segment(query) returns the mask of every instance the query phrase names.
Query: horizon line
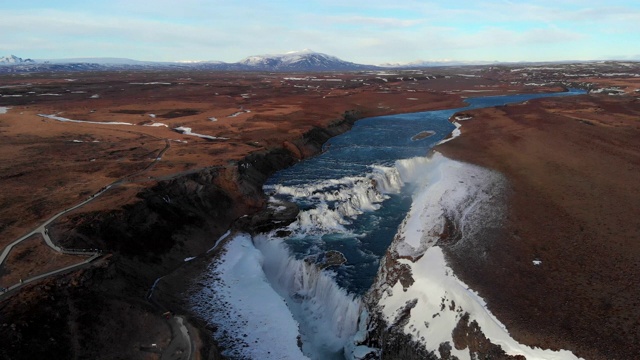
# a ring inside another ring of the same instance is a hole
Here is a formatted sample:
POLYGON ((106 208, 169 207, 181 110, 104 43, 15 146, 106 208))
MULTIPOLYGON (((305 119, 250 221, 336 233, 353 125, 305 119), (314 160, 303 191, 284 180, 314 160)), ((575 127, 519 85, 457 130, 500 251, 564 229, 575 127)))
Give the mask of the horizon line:
MULTIPOLYGON (((275 54, 248 55, 241 59, 233 62, 212 59, 206 60, 144 60, 127 57, 107 56, 87 56, 71 57, 49 58, 43 58, 21 57, 14 54, 4 55, 0 55, 0 58, 15 57, 25 60, 31 60, 35 62, 77 61, 81 63, 85 61, 96 60, 110 60, 129 61, 145 63, 170 64, 183 64, 214 63, 235 64, 251 57, 279 57, 291 55, 298 53, 303 54, 307 54, 312 53, 335 57, 342 61, 351 62, 355 64, 362 65, 386 67, 418 66, 425 63, 443 64, 456 63, 462 65, 481 65, 504 64, 533 63, 567 63, 598 62, 606 62, 610 61, 619 62, 640 62, 640 57, 627 59, 621 58, 605 58, 579 59, 537 60, 469 60, 447 59, 419 59, 406 62, 392 61, 383 62, 378 64, 362 63, 358 63, 324 53, 312 51, 308 49, 298 51, 292 51, 283 53, 275 54)), ((15 63, 3 64, 6 65, 12 65, 15 63)))

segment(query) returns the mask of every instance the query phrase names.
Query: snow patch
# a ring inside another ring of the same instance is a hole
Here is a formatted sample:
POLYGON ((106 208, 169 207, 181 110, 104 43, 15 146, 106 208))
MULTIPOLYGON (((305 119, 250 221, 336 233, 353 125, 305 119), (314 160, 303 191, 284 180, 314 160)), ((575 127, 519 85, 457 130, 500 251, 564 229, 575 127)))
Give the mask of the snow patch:
MULTIPOLYGON (((435 245, 444 229, 446 217, 454 218, 461 233, 461 241, 472 241, 480 224, 500 222, 502 210, 499 205, 496 211, 486 211, 494 208, 495 185, 499 188, 502 178, 498 173, 472 165, 448 159, 436 152, 427 165, 429 177, 420 176, 424 181, 415 193, 413 203, 389 250, 399 255, 395 263, 410 267, 414 283, 406 288, 399 281, 392 285, 384 283, 385 269, 373 287, 381 290, 378 306, 389 325, 393 323, 397 315, 410 303, 416 302, 411 315, 403 330, 406 334, 410 334, 414 341, 422 343, 429 351, 437 351, 440 344, 447 341, 453 344, 452 331, 465 313, 469 313, 469 321, 476 320, 483 332, 494 344, 499 345, 508 355, 522 355, 529 359, 577 359, 571 352, 566 350, 554 351, 530 347, 519 343, 512 338, 504 325, 488 310, 486 302, 455 275, 446 262, 442 249, 435 245)), ((468 350, 458 350, 454 347, 451 353, 461 359, 471 359, 468 350)))
POLYGON ((130 126, 134 125, 134 124, 123 122, 99 122, 95 121, 75 120, 62 117, 61 117, 54 115, 38 114, 38 116, 58 121, 62 122, 83 123, 91 124, 104 125, 126 125, 130 126))
POLYGON ((172 129, 174 130, 185 135, 194 136, 206 139, 213 140, 228 140, 228 138, 220 137, 215 137, 213 136, 200 134, 192 132, 192 129, 188 127, 183 127, 182 126, 172 129))
POLYGON ((242 109, 241 110, 233 113, 227 116, 227 117, 231 118, 232 117, 236 117, 240 115, 245 113, 249 113, 251 112, 250 110, 242 109))
MULTIPOLYGON (((391 292, 392 296, 383 295, 383 299, 380 303, 384 308, 384 312, 388 319, 392 321, 397 311, 403 308, 408 301, 418 300, 416 306, 411 312, 411 317, 404 330, 407 334, 411 334, 416 341, 420 341, 430 350, 437 351, 439 344, 448 340, 453 345, 451 333, 461 317, 466 313, 470 314, 470 321, 476 321, 486 336, 495 344, 500 346, 508 355, 522 355, 529 359, 552 360, 578 359, 574 354, 566 350, 555 351, 529 347, 519 343, 511 337, 507 329, 487 308, 486 302, 474 291, 454 275, 453 270, 447 265, 441 247, 435 246, 428 249, 421 258, 414 263, 405 259, 398 260, 401 263, 410 266, 415 282, 405 291, 400 283, 396 283, 391 292), (455 308, 451 311, 450 306, 455 302, 455 308), (441 310, 443 302, 446 306, 441 310)), ((460 359, 471 359, 467 350, 458 350, 454 347, 451 352, 460 359)))
POLYGON ((12 109, 9 107, 0 107, 0 114, 5 114, 7 113, 9 109, 12 109))
POLYGON ((449 137, 446 138, 440 141, 436 146, 448 142, 461 135, 461 131, 460 128, 462 125, 458 122, 456 121, 452 124, 457 128, 453 130, 449 137))
MULTIPOLYGON (((481 201, 488 201, 491 197, 491 186, 502 181, 499 174, 479 167, 448 159, 435 151, 431 158, 424 158, 420 172, 410 176, 421 190, 414 194, 413 204, 401 226, 397 236, 404 240, 392 243, 392 248, 402 257, 418 257, 428 248, 432 246, 438 241, 446 226, 445 217, 456 217, 460 223, 459 230, 464 237, 466 223, 471 217, 470 213, 481 201)), ((489 218, 491 214, 484 214, 485 218, 489 218)))
POLYGON ((167 82, 133 82, 128 84, 132 85, 170 85, 173 83, 167 82))
POLYGON ((225 232, 207 252, 208 253, 217 248, 220 243, 224 240, 230 235, 231 235, 231 231, 229 230, 226 232, 225 232))
POLYGON ((217 328, 214 336, 223 349, 222 355, 235 359, 308 359, 301 351, 297 344, 298 324, 293 318, 283 298, 271 287, 262 268, 264 258, 260 251, 255 248, 249 235, 239 233, 225 245, 226 251, 222 257, 212 263, 197 282, 200 286, 190 290, 188 302, 192 310, 204 317, 208 325, 217 328))
POLYGON ((295 81, 307 81, 315 77, 285 77, 284 80, 295 81))

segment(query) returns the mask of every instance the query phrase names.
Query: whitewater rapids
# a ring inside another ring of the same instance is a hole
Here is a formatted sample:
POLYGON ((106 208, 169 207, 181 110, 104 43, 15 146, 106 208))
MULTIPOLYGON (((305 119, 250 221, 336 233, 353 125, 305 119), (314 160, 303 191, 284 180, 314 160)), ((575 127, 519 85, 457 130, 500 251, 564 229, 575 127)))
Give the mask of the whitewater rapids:
MULTIPOLYGON (((378 307, 390 325, 406 303, 417 301, 403 330, 434 353, 442 342, 453 342, 452 331, 464 313, 470 313, 469 321, 477 321, 485 335, 511 355, 523 355, 530 359, 577 359, 571 352, 544 350, 521 345, 511 337, 507 329, 488 309, 483 299, 456 276, 446 263, 441 248, 435 244, 444 225, 445 215, 457 219, 463 232, 462 241, 473 233, 479 221, 500 222, 500 207, 492 203, 492 195, 504 180, 497 173, 475 166, 448 159, 435 152, 431 158, 424 157, 398 161, 394 167, 376 168, 366 176, 319 182, 313 187, 278 187, 271 191, 312 199, 317 206, 326 206, 327 221, 323 222, 317 207, 312 207, 300 213, 298 220, 288 227, 291 231, 312 232, 330 228, 334 232, 364 212, 377 210, 387 194, 400 191, 402 187, 412 183, 414 190, 413 203, 389 250, 400 255, 396 262, 410 267, 414 283, 406 289, 399 283, 386 283, 387 272, 382 267, 371 292, 379 292, 378 307), (450 305, 455 303, 455 310, 449 311, 450 305)), ((205 315, 208 324, 217 328, 216 339, 225 348, 224 355, 232 359, 355 359, 377 350, 355 345, 354 339, 362 340, 367 311, 359 297, 349 293, 337 284, 332 272, 322 270, 313 263, 293 256, 284 241, 268 233, 252 237, 247 234, 237 234, 225 245, 226 253, 214 263, 198 282, 203 286, 190 296, 192 310, 205 315)), ((451 353, 462 359, 473 359, 468 350, 458 350, 454 348, 451 353)))
MULTIPOLYGON (((207 271, 198 279, 188 298, 191 309, 204 317, 209 325, 218 329, 215 334, 216 340, 225 350, 222 354, 232 359, 345 359, 345 349, 349 348, 358 329, 364 309, 360 298, 337 285, 332 272, 321 270, 316 264, 293 256, 284 241, 271 234, 262 234, 254 237, 241 233, 232 236, 225 245, 225 253, 208 267, 207 271)), ((367 174, 317 182, 311 186, 273 186, 264 190, 272 195, 270 207, 278 210, 279 200, 272 196, 278 195, 309 201, 309 208, 300 212, 296 221, 287 227, 290 231, 301 234, 335 232, 349 232, 345 227, 366 212, 376 212, 391 193, 395 194, 414 179, 423 175, 420 170, 429 159, 418 157, 413 159, 397 161, 394 167, 372 166, 367 174)))
MULTIPOLYGON (((287 209, 282 202, 295 202, 300 211, 296 220, 286 227, 252 237, 247 234, 233 234, 224 246, 224 252, 197 281, 189 296, 190 307, 216 330, 214 335, 228 359, 358 359, 378 351, 365 346, 369 311, 381 311, 388 323, 393 323, 400 308, 416 300, 411 317, 402 330, 415 341, 434 351, 441 342, 451 341, 451 332, 462 313, 469 312, 471 321, 476 320, 487 337, 510 354, 523 354, 529 359, 576 359, 571 352, 534 349, 518 343, 511 338, 506 328, 490 313, 481 297, 458 279, 448 266, 437 243, 448 222, 453 220, 461 234, 461 243, 482 242, 478 229, 482 224, 500 222, 501 203, 491 196, 503 181, 498 173, 452 160, 435 153, 430 157, 421 156, 453 131, 453 138, 460 134, 459 123, 453 125, 447 120, 463 108, 365 119, 356 123, 351 131, 331 140, 331 147, 322 155, 300 163, 273 176, 263 190, 269 197, 269 210, 287 209), (379 261, 386 251, 398 254, 391 265, 409 267, 414 284, 406 289, 398 282, 386 281, 386 271, 379 261), (314 261, 330 251, 342 252, 348 263, 324 270, 314 261), (373 285, 366 297, 378 293, 377 303, 364 305, 359 295, 368 289, 373 280, 373 285), (455 309, 427 321, 446 301, 448 306, 455 301, 455 309), (425 139, 411 140, 415 134, 432 129, 436 134, 425 139)), ((532 94, 468 99, 469 109, 499 105, 555 95, 532 94)), ((470 359, 474 356, 466 349, 451 352, 461 359, 470 359)))

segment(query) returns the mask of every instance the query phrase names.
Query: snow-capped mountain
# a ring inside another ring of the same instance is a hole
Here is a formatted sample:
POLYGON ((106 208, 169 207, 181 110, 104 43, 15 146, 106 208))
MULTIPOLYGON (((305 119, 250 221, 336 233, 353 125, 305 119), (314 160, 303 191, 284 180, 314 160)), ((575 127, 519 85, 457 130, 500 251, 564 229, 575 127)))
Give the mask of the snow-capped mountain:
POLYGON ((89 71, 155 69, 190 70, 196 69, 200 70, 227 71, 297 71, 301 72, 374 70, 380 68, 375 66, 358 64, 342 60, 333 56, 305 49, 305 50, 273 55, 251 56, 234 63, 228 63, 216 61, 193 61, 165 62, 141 61, 122 58, 79 58, 57 59, 24 60, 15 56, 11 56, 0 58, 0 64, 11 65, 1 68, 0 72, 67 71, 89 71))
POLYGON ((0 65, 10 65, 28 63, 33 63, 35 62, 31 59, 23 59, 14 55, 10 55, 8 56, 4 56, 0 57, 0 65))
POLYGON ((238 64, 247 66, 253 69, 259 70, 276 71, 311 71, 344 70, 350 70, 369 69, 374 67, 365 65, 344 61, 336 57, 321 53, 318 53, 308 49, 304 49, 306 50, 289 52, 284 54, 251 56, 239 61, 238 64))

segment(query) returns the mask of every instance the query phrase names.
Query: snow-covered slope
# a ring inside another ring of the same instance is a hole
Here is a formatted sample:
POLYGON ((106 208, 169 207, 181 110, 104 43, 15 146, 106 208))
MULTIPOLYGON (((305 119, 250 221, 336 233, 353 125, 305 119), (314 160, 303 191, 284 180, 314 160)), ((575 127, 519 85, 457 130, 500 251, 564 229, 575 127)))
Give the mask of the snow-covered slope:
POLYGON ((0 65, 10 65, 27 63, 31 63, 35 62, 31 59, 23 59, 14 55, 7 55, 9 56, 4 56, 0 57, 0 65))
POLYGON ((31 59, 23 60, 19 57, 11 56, 0 58, 0 64, 13 65, 2 69, 0 72, 69 71, 93 71, 116 70, 157 69, 190 70, 194 69, 203 70, 234 71, 339 71, 372 70, 378 68, 374 66, 358 64, 341 60, 336 57, 305 49, 305 50, 276 55, 250 56, 238 62, 228 63, 217 61, 189 61, 165 62, 141 61, 123 58, 76 58, 54 59, 42 59, 35 62, 31 59))
MULTIPOLYGON (((484 300, 472 289, 457 277, 445 259, 443 248, 447 246, 458 246, 471 242, 482 241, 483 228, 499 226, 504 216, 502 195, 505 180, 500 174, 480 167, 448 159, 436 152, 426 165, 426 176, 420 176, 420 183, 414 195, 413 204, 381 264, 377 279, 368 296, 368 304, 372 318, 368 341, 357 341, 358 345, 376 344, 381 347, 382 357, 391 354, 412 354, 403 358, 451 359, 453 355, 459 360, 486 358, 541 360, 576 360, 576 356, 568 350, 553 351, 527 346, 513 339, 504 324, 492 314, 484 300)), ((371 351, 371 356, 381 355, 371 351)))
POLYGON ((225 246, 225 254, 209 266, 208 271, 202 274, 191 290, 188 298, 189 306, 195 311, 203 316, 208 328, 216 329, 214 337, 222 348, 222 354, 229 359, 278 359, 297 360, 308 359, 302 352, 298 345, 298 324, 288 309, 284 299, 274 290, 268 281, 262 267, 264 256, 253 244, 250 236, 246 234, 237 234, 225 246))
POLYGON ((321 53, 318 53, 308 49, 304 49, 306 50, 289 52, 284 54, 251 56, 241 60, 238 64, 261 70, 278 71, 293 70, 304 71, 341 70, 348 70, 367 69, 372 67, 370 66, 344 61, 336 57, 321 53))

